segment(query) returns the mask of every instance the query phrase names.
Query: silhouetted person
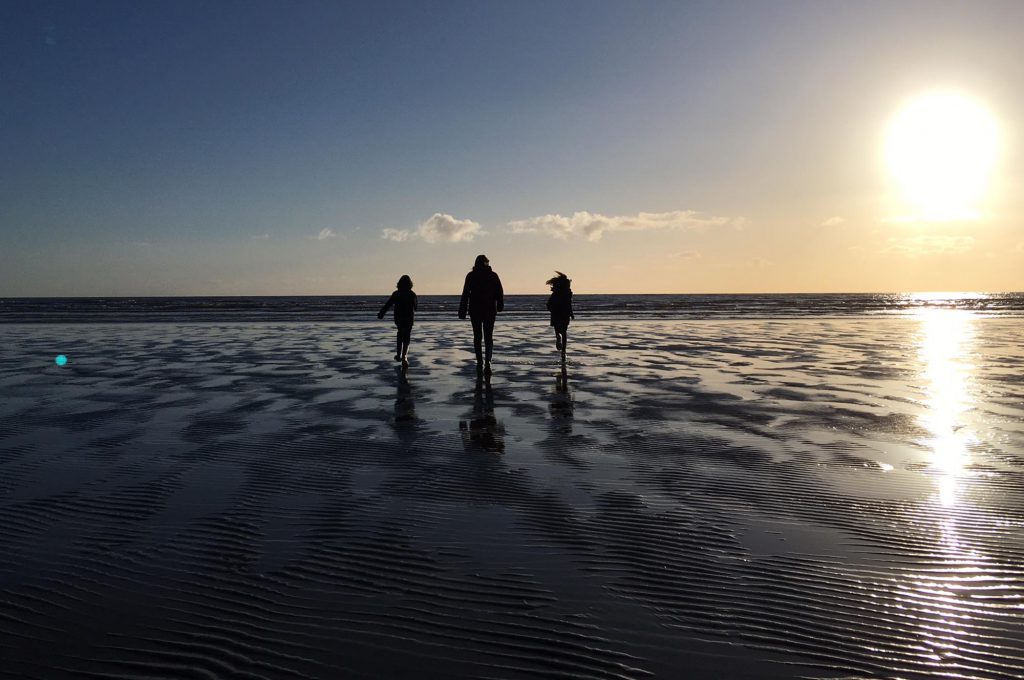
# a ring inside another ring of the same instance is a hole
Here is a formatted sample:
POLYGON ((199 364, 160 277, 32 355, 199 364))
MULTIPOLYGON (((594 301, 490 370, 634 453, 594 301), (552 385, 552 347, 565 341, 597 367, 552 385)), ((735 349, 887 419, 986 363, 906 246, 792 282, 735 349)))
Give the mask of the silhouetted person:
POLYGON ((570 319, 573 318, 571 282, 565 274, 556 270, 557 276, 546 281, 546 285, 550 286, 552 292, 547 302, 547 308, 550 313, 550 323, 554 328, 556 336, 556 347, 560 352, 564 363, 567 347, 567 329, 570 319))
POLYGON ((412 289, 413 283, 409 275, 403 275, 396 284, 396 289, 391 295, 378 314, 378 318, 382 320, 390 307, 394 306, 394 321, 397 328, 397 343, 395 360, 407 364, 407 355, 411 337, 411 330, 414 323, 415 312, 418 303, 417 296, 412 289))
POLYGON ((474 338, 474 346, 477 363, 477 370, 489 375, 493 349, 493 329, 497 313, 503 310, 504 305, 502 285, 499 276, 491 269, 486 255, 480 255, 476 258, 473 270, 466 275, 464 286, 460 302, 459 319, 466 319, 467 310, 472 323, 474 338), (486 350, 486 360, 482 354, 481 342, 482 336, 486 350))

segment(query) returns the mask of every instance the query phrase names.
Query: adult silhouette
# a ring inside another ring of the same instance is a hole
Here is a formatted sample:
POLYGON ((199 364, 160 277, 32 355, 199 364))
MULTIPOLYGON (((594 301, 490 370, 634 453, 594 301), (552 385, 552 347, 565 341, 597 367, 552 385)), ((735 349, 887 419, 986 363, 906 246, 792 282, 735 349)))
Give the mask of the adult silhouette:
POLYGON ((474 347, 477 363, 477 371, 489 375, 493 349, 493 329, 497 313, 503 310, 504 305, 502 284, 499 277, 491 268, 487 257, 482 254, 477 256, 472 270, 466 276, 459 309, 459 319, 466 319, 467 311, 472 324, 474 339, 474 347), (481 344, 482 339, 487 355, 483 355, 481 344))

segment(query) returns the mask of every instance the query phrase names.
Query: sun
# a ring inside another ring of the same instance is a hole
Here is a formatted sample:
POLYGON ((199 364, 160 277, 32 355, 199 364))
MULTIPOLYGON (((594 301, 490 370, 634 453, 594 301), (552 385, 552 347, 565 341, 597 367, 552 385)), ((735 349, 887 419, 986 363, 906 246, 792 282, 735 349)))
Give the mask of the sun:
POLYGON ((897 113, 889 125, 885 149, 889 169, 900 187, 916 218, 928 220, 977 219, 980 215, 980 203, 988 189, 990 175, 995 162, 998 143, 998 130, 994 117, 976 100, 957 92, 937 92, 920 96, 912 100, 897 113))

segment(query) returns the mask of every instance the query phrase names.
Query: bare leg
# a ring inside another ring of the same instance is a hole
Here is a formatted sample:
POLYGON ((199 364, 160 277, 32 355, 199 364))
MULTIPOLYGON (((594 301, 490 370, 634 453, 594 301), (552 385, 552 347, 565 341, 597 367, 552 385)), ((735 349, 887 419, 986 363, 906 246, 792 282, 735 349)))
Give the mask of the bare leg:
POLYGON ((556 336, 556 347, 561 353, 563 357, 565 356, 567 337, 567 325, 557 324, 554 328, 556 336))
POLYGON ((407 361, 407 355, 409 346, 411 339, 411 323, 410 325, 401 327, 399 329, 400 354, 403 362, 407 361))

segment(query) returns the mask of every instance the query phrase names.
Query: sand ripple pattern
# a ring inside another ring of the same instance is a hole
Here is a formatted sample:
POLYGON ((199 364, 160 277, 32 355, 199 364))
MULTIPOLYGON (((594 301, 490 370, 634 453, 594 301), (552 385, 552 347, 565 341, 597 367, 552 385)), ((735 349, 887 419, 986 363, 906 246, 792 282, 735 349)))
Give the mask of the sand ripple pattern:
POLYGON ((578 322, 570 330, 570 360, 563 378, 547 327, 535 322, 498 322, 496 374, 489 384, 476 381, 465 326, 426 322, 414 329, 412 365, 403 377, 390 360, 392 329, 385 324, 8 325, 0 352, 0 678, 352 678, 405 677, 526 678, 995 678, 1024 677, 1024 410, 1020 319, 988 318, 942 309, 920 318, 722 321, 578 322), (52 363, 58 351, 72 358, 62 369, 52 363))

